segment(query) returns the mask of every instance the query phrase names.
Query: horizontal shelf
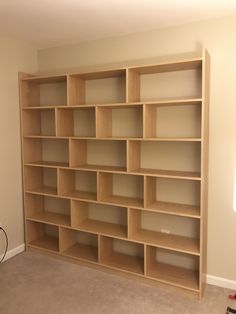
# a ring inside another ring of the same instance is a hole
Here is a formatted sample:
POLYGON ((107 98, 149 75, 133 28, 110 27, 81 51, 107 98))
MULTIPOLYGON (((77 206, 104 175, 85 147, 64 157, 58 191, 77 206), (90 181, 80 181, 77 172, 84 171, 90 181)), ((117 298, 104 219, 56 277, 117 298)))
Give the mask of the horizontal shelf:
POLYGON ((157 141, 170 142, 168 141, 175 142, 200 142, 203 140, 200 138, 186 138, 188 137, 177 138, 171 137, 173 138, 167 137, 162 137, 164 138, 158 137, 152 137, 154 138, 146 137, 97 137, 84 137, 86 136, 81 137, 75 136, 77 137, 69 136, 57 136, 37 135, 31 135, 29 136, 24 136, 25 139, 30 138, 49 139, 65 139, 92 140, 104 140, 108 141, 115 140, 120 141, 129 140, 136 141, 134 140, 141 141, 157 141))
POLYGON ((59 248, 58 239, 50 236, 46 236, 46 235, 34 241, 32 241, 28 244, 29 246, 38 248, 43 249, 49 251, 58 252, 59 250, 59 248))
POLYGON ((143 259, 140 257, 135 256, 131 256, 115 252, 113 252, 110 256, 105 259, 102 264, 116 269, 139 274, 143 274, 143 259))
POLYGON ((98 256, 97 247, 95 247, 78 243, 77 243, 62 253, 62 255, 68 256, 74 258, 97 263, 98 259, 98 256))
POLYGON ((145 243, 152 245, 154 245, 158 247, 176 251, 181 252, 187 253, 195 255, 200 255, 199 240, 197 239, 176 235, 163 233, 149 230, 140 229, 140 230, 132 235, 132 239, 145 243))
POLYGON ((143 200, 138 198, 129 197, 114 195, 113 195, 104 198, 100 201, 104 203, 120 205, 130 207, 143 207, 143 200))
POLYGON ((100 165, 80 165, 82 166, 74 167, 73 168, 73 169, 82 170, 100 171, 109 172, 119 172, 126 173, 127 171, 125 167, 108 166, 100 165))
POLYGON ((30 166, 48 167, 53 168, 59 168, 57 167, 64 168, 69 168, 69 163, 59 162, 52 161, 54 162, 48 161, 36 161, 34 162, 29 162, 25 163, 25 165, 30 166))
POLYGON ((71 109, 81 108, 92 107, 109 107, 114 108, 130 106, 140 106, 145 104, 149 105, 164 106, 171 106, 188 105, 199 104, 203 101, 202 98, 190 98, 186 99, 182 98, 184 99, 172 99, 162 100, 148 101, 136 102, 116 103, 107 104, 103 103, 97 104, 76 105, 73 106, 63 105, 38 106, 23 107, 23 110, 30 110, 51 109, 56 108, 71 109))
POLYGON ((36 214, 35 214, 32 216, 27 217, 27 220, 35 221, 55 225, 70 226, 70 217, 66 215, 54 213, 48 212, 40 212, 36 214))
POLYGON ((153 203, 146 206, 147 208, 148 209, 156 212, 173 215, 188 217, 195 218, 200 218, 200 207, 198 206, 189 205, 173 203, 167 202, 157 201, 153 203))
POLYGON ((57 188, 51 187, 41 186, 43 187, 40 187, 32 189, 27 189, 26 192, 31 193, 37 194, 48 195, 57 195, 57 188))
POLYGON ((147 175, 160 177, 173 178, 182 179, 197 180, 201 180, 201 177, 199 172, 177 171, 167 170, 148 169, 141 168, 137 169, 131 171, 133 172, 129 172, 129 174, 134 173, 132 174, 143 175, 147 175))
POLYGON ((198 283, 199 279, 199 275, 197 271, 187 269, 180 267, 170 265, 161 263, 158 263, 153 265, 149 268, 147 272, 147 276, 152 279, 154 278, 155 279, 161 282, 171 284, 171 285, 183 288, 197 292, 199 292, 199 285, 198 283))
POLYGON ((95 200, 97 199, 96 194, 95 192, 82 191, 72 190, 65 194, 61 194, 60 196, 64 197, 75 198, 73 199, 90 200, 95 200))
POLYGON ((99 234, 104 235, 108 235, 121 238, 127 238, 127 230, 125 226, 115 224, 106 222, 99 221, 97 220, 88 219, 77 225, 77 227, 73 227, 73 228, 77 228, 84 231, 88 231, 99 234))

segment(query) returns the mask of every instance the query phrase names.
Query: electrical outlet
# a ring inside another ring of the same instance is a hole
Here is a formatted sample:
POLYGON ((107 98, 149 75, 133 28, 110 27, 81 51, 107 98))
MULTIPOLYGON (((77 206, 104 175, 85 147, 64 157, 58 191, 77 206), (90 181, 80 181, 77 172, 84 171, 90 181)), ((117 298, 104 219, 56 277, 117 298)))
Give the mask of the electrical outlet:
POLYGON ((161 229, 162 234, 163 233, 170 234, 170 230, 166 229, 161 229))

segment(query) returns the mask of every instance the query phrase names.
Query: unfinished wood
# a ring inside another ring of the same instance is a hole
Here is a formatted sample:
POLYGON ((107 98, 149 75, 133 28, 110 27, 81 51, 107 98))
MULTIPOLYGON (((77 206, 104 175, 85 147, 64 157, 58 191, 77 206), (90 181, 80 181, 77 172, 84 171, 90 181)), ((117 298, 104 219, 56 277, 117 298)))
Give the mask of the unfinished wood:
POLYGON ((127 73, 127 77, 126 94, 126 100, 129 104, 129 102, 133 102, 140 101, 140 78, 139 74, 136 70, 136 68, 134 69, 128 69, 127 73))
MULTIPOLYGON (((132 272, 140 274, 144 274, 144 261, 143 257, 139 256, 126 255, 126 254, 115 251, 114 250, 114 246, 113 241, 115 241, 111 238, 105 237, 101 237, 100 248, 101 259, 101 263, 113 268, 116 268, 121 269, 128 272, 132 272)), ((141 246, 138 244, 134 244, 130 242, 125 242, 128 243, 132 246, 141 246)))
POLYGON ((188 180, 201 180, 201 176, 199 172, 181 171, 160 170, 156 169, 150 169, 139 168, 137 169, 132 170, 132 171, 133 174, 148 175, 159 177, 172 178, 188 180))
POLYGON ((81 78, 77 76, 69 75, 68 78, 68 105, 71 106, 79 106, 84 104, 85 102, 85 81, 81 78))
POLYGON ((110 108, 102 108, 96 107, 96 137, 101 138, 106 137, 110 137, 112 133, 112 112, 110 108))
POLYGON ((169 264, 163 263, 156 261, 155 252, 157 248, 147 246, 146 254, 147 264, 147 276, 151 278, 155 279, 164 283, 167 283, 179 287, 195 291, 199 291, 198 271, 193 269, 189 269, 169 264))
POLYGON ((66 215, 54 213, 46 212, 40 212, 32 216, 28 216, 27 218, 28 220, 40 222, 54 225, 69 226, 70 226, 70 217, 66 215))

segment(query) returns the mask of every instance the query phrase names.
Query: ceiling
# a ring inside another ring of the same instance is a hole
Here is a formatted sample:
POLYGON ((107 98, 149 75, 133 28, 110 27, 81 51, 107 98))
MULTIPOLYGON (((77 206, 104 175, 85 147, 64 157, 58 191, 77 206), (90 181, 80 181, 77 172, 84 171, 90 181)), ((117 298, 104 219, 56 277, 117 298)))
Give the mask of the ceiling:
POLYGON ((39 48, 43 48, 76 43, 103 38, 149 30, 201 20, 236 14, 236 0, 0 0, 0 34, 29 42, 39 48))

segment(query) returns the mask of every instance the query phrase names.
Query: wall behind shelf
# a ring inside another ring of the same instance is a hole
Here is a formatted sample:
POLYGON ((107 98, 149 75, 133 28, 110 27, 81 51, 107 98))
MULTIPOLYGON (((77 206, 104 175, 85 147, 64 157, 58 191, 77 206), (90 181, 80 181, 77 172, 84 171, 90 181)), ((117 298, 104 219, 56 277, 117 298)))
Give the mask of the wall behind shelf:
MULTIPOLYGON (((20 131, 19 105, 18 92, 18 71, 33 72, 37 70, 37 54, 36 49, 24 43, 14 40, 6 38, 0 36, 0 67, 1 71, 0 80, 0 144, 1 142, 0 152, 0 220, 4 229, 6 229, 9 239, 9 250, 19 247, 24 243, 23 211, 22 200, 21 164, 20 131)), ((2 236, 0 236, 0 256, 5 248, 5 243, 2 236)))
POLYGON ((232 209, 236 145, 235 140, 236 129, 235 118, 236 114, 235 93, 236 71, 236 45, 235 39, 236 21, 236 16, 216 19, 141 33, 120 37, 87 42, 76 45, 39 50, 38 56, 39 68, 40 72, 48 72, 52 71, 60 73, 67 70, 83 68, 87 69, 104 65, 129 65, 133 64, 155 62, 162 59, 161 56, 176 55, 191 52, 197 52, 201 53, 201 46, 205 46, 211 54, 211 86, 210 109, 210 156, 209 181, 208 265, 208 274, 229 279, 236 280, 235 264, 236 250, 232 250, 232 244, 236 236, 236 230, 235 226, 236 216, 232 209))

